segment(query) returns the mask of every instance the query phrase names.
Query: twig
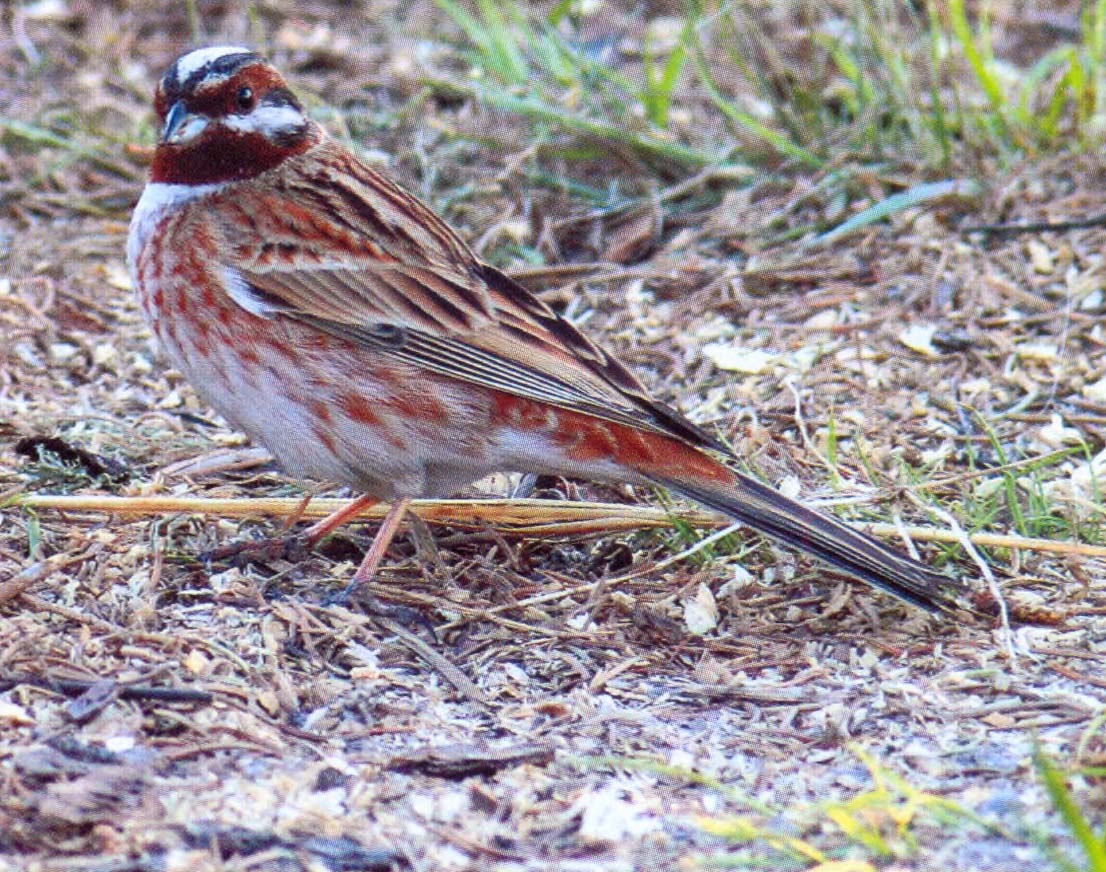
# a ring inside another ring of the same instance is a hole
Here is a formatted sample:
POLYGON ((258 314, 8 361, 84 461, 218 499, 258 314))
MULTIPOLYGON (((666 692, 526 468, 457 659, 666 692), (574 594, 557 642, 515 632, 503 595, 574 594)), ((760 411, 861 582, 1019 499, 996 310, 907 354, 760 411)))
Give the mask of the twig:
POLYGON ((843 479, 839 471, 827 456, 823 456, 822 452, 818 451, 810 438, 802 411, 802 399, 794 378, 787 377, 784 381, 784 385, 792 394, 794 401, 794 418, 797 429, 801 437, 804 447, 826 467, 827 471, 836 479, 843 479))
POLYGON ((690 547, 657 563, 652 563, 638 570, 606 580, 608 585, 616 585, 646 575, 654 573, 669 566, 682 561, 742 528, 745 525, 738 523, 730 523, 729 525, 705 537, 690 547))
MULTIPOLYGON (((959 484, 969 481, 990 476, 998 476, 1007 472, 1028 467, 1047 466, 1056 461, 1063 460, 1079 453, 1078 448, 1068 447, 1037 456, 1027 458, 998 465, 920 482, 913 483, 912 488, 916 490, 932 490, 959 484)), ((1042 416, 1042 421, 1047 422, 1049 416, 1042 416)), ((1074 420, 1066 416, 1065 421, 1074 420)))
POLYGON ((485 709, 489 708, 489 701, 486 695, 457 667, 417 636, 390 618, 374 615, 371 619, 396 636, 398 640, 437 671, 465 697, 485 709))
POLYGON ((698 699, 705 697, 712 700, 729 699, 739 699, 762 703, 788 704, 809 703, 815 702, 813 694, 805 688, 797 687, 784 688, 780 687, 753 685, 742 679, 735 679, 724 683, 712 684, 691 682, 676 692, 680 695, 698 699))
MULTIPOLYGON (((500 612, 526 608, 525 602, 503 604, 497 607, 485 609, 468 607, 452 601, 445 601, 440 597, 428 595, 412 590, 396 590, 394 585, 367 582, 364 587, 365 591, 383 599, 434 608, 444 611, 457 613, 460 617, 437 628, 437 632, 442 632, 465 623, 470 620, 485 620, 493 622, 506 629, 531 635, 540 635, 559 640, 578 640, 593 639, 596 634, 568 629, 555 629, 530 624, 502 617, 500 612)), ((582 590, 591 590, 592 583, 572 590, 558 592, 548 598, 555 599, 572 595, 582 590)))
MULTIPOLYGON (((439 626, 436 631, 443 633, 465 623, 471 618, 501 623, 504 619, 498 617, 501 613, 509 611, 522 611, 533 606, 571 597, 584 593, 589 593, 594 590, 594 583, 589 582, 534 596, 514 602, 505 603, 484 609, 458 609, 457 604, 450 602, 449 609, 459 612, 461 617, 439 626)), ((530 627, 519 622, 509 621, 504 626, 513 629, 525 627, 527 632, 540 632, 555 638, 568 638, 573 635, 582 636, 586 634, 561 631, 552 631, 542 627, 530 627)), ((554 574, 553 579, 559 580, 554 574)))
POLYGON ((1106 212, 1089 218, 1057 222, 1014 223, 987 225, 976 225, 960 228, 959 232, 963 235, 974 233, 982 233, 992 235, 1010 235, 1027 233, 1062 232, 1079 229, 1088 229, 1106 225, 1106 212))
POLYGON ((52 612, 72 621, 90 626, 109 635, 122 634, 126 632, 126 628, 93 615, 83 614, 75 609, 45 600, 28 593, 22 593, 22 602, 37 612, 52 612))
POLYGON ((989 565, 979 554, 967 533, 950 513, 940 507, 924 502, 913 494, 908 494, 911 500, 920 507, 936 516, 947 524, 961 546, 976 564, 987 585, 990 592, 998 607, 1002 632, 1003 646, 1009 659, 1013 671, 1019 670, 1013 634, 1009 621, 1009 611, 1005 600, 989 565))
MULTIPOLYGON (((658 204, 666 204, 671 203, 697 191, 718 178, 733 182, 743 182, 748 180, 749 176, 746 168, 729 165, 709 165, 693 176, 656 193, 655 197, 629 199, 606 207, 594 209, 584 214, 571 216, 554 222, 555 227, 564 228, 588 221, 607 219, 639 210, 653 208, 658 204)), ((617 271, 630 272, 616 263, 607 265, 617 271)))
POLYGON ((1106 547, 1075 542, 1025 537, 1017 535, 978 533, 959 535, 951 530, 906 526, 900 530, 892 524, 877 523, 865 526, 868 533, 883 538, 892 538, 904 532, 917 541, 921 541, 953 544, 967 542, 977 547, 996 548, 1043 553, 1063 554, 1089 557, 1106 558, 1106 547))
POLYGON ((638 653, 623 660, 608 668, 597 673, 590 681, 588 689, 591 694, 598 694, 605 688, 608 683, 621 674, 641 664, 649 662, 650 655, 643 653, 638 653))
POLYGON ((8 580, 0 582, 0 605, 18 597, 62 567, 83 558, 83 554, 78 557, 71 555, 57 555, 47 560, 35 562, 8 580))
MULTIPOLYGON (((124 699, 166 702, 180 702, 210 704, 214 698, 213 694, 200 690, 185 688, 159 687, 139 685, 119 685, 118 696, 124 699)), ((26 675, 0 676, 0 692, 6 692, 21 685, 39 688, 67 696, 78 696, 84 693, 96 683, 95 681, 70 679, 59 679, 26 675)))
POLYGON ((78 144, 51 130, 6 116, 0 116, 0 130, 31 145, 63 149, 103 169, 129 181, 136 181, 137 177, 132 169, 95 149, 78 144))
POLYGON ((239 740, 218 741, 191 746, 175 751, 162 751, 161 760, 165 764, 182 762, 189 759, 206 755, 210 756, 222 751, 242 751, 265 754, 279 758, 285 752, 260 743, 256 744, 239 740))

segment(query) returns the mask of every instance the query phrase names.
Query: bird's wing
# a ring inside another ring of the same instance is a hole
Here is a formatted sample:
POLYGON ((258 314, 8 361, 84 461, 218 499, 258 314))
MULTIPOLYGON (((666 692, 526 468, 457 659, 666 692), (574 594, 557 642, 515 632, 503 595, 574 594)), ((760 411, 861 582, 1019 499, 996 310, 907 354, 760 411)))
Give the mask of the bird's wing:
POLYGON ((522 286, 494 268, 482 263, 450 228, 417 199, 330 141, 257 180, 238 184, 220 200, 217 212, 223 217, 221 244, 231 296, 257 311, 291 317, 327 333, 405 361, 436 374, 686 440, 698 446, 718 448, 717 442, 674 410, 652 400, 633 374, 522 286))

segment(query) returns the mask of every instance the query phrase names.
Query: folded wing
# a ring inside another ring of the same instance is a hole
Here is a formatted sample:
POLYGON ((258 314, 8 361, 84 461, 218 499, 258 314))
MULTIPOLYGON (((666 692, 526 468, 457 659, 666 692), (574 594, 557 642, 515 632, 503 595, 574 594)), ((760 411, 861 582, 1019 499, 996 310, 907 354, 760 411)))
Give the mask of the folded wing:
POLYGON ((355 163, 329 142, 303 158, 291 159, 262 187, 238 186, 222 246, 228 267, 262 309, 304 322, 319 330, 405 361, 437 374, 682 439, 701 447, 722 448, 716 441, 677 412, 650 399, 640 382, 625 368, 518 283, 479 260, 446 224, 404 190, 369 168, 355 163), (250 239, 240 238, 243 225, 254 230, 250 239))

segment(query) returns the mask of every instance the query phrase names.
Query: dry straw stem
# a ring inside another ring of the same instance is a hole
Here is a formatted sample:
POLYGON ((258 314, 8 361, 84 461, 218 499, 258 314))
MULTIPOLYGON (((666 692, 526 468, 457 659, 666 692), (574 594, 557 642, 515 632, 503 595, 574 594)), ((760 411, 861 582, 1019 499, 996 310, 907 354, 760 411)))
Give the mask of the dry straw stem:
MULTIPOLYGON (((714 514, 692 510, 672 511, 651 507, 604 503, 551 500, 486 499, 458 500, 413 500, 409 510, 428 523, 479 527, 489 523, 514 535, 583 535, 672 526, 674 519, 699 528, 723 528, 732 522, 714 514)), ((291 517, 302 509, 302 518, 323 518, 350 502, 338 499, 314 499, 304 509, 300 498, 213 499, 203 498, 28 495, 14 498, 10 505, 26 509, 107 513, 144 516, 181 513, 242 517, 260 516, 291 517)), ((1106 558, 1106 546, 1001 534, 975 533, 967 537, 973 546, 1106 558)), ((912 540, 959 544, 964 535, 953 530, 868 523, 864 528, 875 536, 899 539, 904 531, 912 540)), ((387 511, 386 504, 369 506, 358 516, 370 520, 380 520, 387 511)))

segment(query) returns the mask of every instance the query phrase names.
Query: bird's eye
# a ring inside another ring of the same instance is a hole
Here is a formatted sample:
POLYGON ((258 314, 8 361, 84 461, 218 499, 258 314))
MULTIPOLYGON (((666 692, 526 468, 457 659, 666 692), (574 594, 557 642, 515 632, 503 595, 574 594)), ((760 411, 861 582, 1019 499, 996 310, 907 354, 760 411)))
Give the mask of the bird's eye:
POLYGON ((256 102, 254 93, 250 87, 241 87, 236 94, 236 101, 238 108, 248 111, 253 109, 256 102))

